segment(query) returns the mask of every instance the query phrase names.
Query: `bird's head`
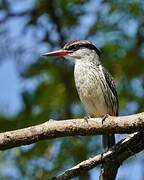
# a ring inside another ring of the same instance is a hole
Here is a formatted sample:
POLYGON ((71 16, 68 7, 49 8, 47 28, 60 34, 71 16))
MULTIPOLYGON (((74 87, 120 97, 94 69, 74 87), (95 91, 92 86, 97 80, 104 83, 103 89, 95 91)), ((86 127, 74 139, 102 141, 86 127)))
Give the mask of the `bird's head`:
POLYGON ((99 57, 100 55, 100 50, 96 48, 96 46, 90 42, 86 40, 74 40, 76 41, 71 41, 65 44, 63 48, 62 49, 51 52, 49 52, 42 55, 45 56, 50 56, 59 57, 63 57, 67 59, 72 59, 76 60, 81 59, 85 57, 90 56, 93 54, 99 57))

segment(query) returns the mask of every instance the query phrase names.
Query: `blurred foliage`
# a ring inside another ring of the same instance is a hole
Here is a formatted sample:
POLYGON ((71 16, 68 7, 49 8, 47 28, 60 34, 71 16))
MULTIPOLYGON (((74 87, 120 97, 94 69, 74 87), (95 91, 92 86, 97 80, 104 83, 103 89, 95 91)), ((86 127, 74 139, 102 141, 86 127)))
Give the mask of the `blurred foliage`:
MULTIPOLYGON (((73 65, 66 60, 60 59, 43 59, 39 54, 61 46, 67 41, 73 39, 87 39, 95 43, 101 50, 102 54, 101 58, 103 63, 109 70, 116 80, 120 103, 120 114, 130 114, 144 111, 144 22, 144 1, 141 0, 137 1, 112 0, 108 1, 92 0, 88 1, 82 0, 32 0, 18 1, 2 0, 0 3, 0 37, 1 41, 0 48, 0 63, 7 59, 15 61, 20 78, 26 84, 27 80, 32 83, 36 81, 32 90, 25 85, 21 93, 23 104, 21 111, 11 118, 3 115, 0 116, 0 132, 42 123, 51 118, 58 119, 66 119, 84 116, 84 111, 81 105, 75 88, 73 74, 73 65)), ((47 180, 71 166, 101 151, 101 147, 99 138, 95 137, 73 137, 40 142, 33 145, 8 150, 0 154, 0 160, 1 172, 0 179, 47 179, 47 180), (4 171, 6 165, 10 170, 4 171)), ((78 179, 92 179, 89 174, 84 174, 78 179)))

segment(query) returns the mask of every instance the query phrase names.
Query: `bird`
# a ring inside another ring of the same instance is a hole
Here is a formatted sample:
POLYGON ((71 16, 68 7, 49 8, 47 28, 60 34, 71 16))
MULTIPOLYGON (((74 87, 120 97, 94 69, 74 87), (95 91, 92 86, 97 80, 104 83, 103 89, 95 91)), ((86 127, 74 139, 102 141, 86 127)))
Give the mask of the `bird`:
MULTIPOLYGON (((51 56, 64 58, 69 59, 74 61, 74 78, 77 91, 79 95, 81 101, 87 114, 89 118, 95 118, 99 117, 104 118, 108 115, 114 116, 118 116, 118 109, 119 105, 117 92, 115 84, 111 75, 108 71, 103 65, 101 61, 101 53, 99 49, 91 42, 87 40, 74 40, 68 42, 64 45, 62 49, 51 52, 45 53, 44 52, 43 56, 51 56)), ((115 135, 113 134, 104 134, 102 137, 102 141, 104 149, 108 149, 115 145, 115 135)))

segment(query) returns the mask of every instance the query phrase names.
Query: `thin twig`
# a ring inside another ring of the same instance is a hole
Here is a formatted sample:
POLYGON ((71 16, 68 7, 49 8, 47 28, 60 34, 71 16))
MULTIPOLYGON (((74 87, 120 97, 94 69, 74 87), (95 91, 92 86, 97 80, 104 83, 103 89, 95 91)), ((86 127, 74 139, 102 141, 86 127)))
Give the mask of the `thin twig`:
POLYGON ((115 177, 117 173, 117 171, 122 162, 131 156, 143 150, 144 148, 144 132, 139 132, 141 133, 135 133, 126 138, 117 144, 106 152, 102 154, 97 155, 94 157, 84 161, 78 164, 70 169, 67 170, 62 174, 58 176, 53 178, 55 180, 67 180, 78 176, 82 173, 90 170, 98 165, 103 164, 103 165, 109 163, 110 167, 109 165, 108 173, 109 171, 109 177, 104 177, 103 175, 103 178, 99 177, 102 179, 115 179, 115 177), (115 173, 112 172, 114 171, 115 173))

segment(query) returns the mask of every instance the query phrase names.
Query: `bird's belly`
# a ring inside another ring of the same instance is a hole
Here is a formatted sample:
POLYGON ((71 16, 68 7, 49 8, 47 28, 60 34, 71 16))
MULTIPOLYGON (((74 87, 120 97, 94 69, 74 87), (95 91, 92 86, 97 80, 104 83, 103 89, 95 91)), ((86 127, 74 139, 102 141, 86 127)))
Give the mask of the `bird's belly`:
POLYGON ((87 76, 87 78, 83 78, 83 76, 82 76, 78 78, 80 79, 75 79, 76 85, 78 92, 78 93, 83 104, 87 113, 92 117, 98 117, 103 116, 108 113, 109 113, 108 110, 107 106, 100 83, 97 79, 96 77, 91 77, 87 76))
POLYGON ((83 88, 79 88, 81 89, 79 93, 80 97, 81 100, 88 114, 93 117, 98 117, 103 116, 108 113, 107 105, 106 104, 103 93, 101 89, 100 85, 97 85, 97 87, 95 86, 90 86, 86 88, 87 87, 83 88))
POLYGON ((92 117, 98 117, 103 116, 108 113, 109 115, 110 113, 108 107, 106 103, 104 94, 107 94, 106 89, 102 88, 101 80, 98 72, 95 66, 90 66, 87 64, 80 62, 82 63, 78 63, 78 61, 75 66, 75 70, 74 72, 76 87, 80 98, 82 102, 87 113, 92 117))

